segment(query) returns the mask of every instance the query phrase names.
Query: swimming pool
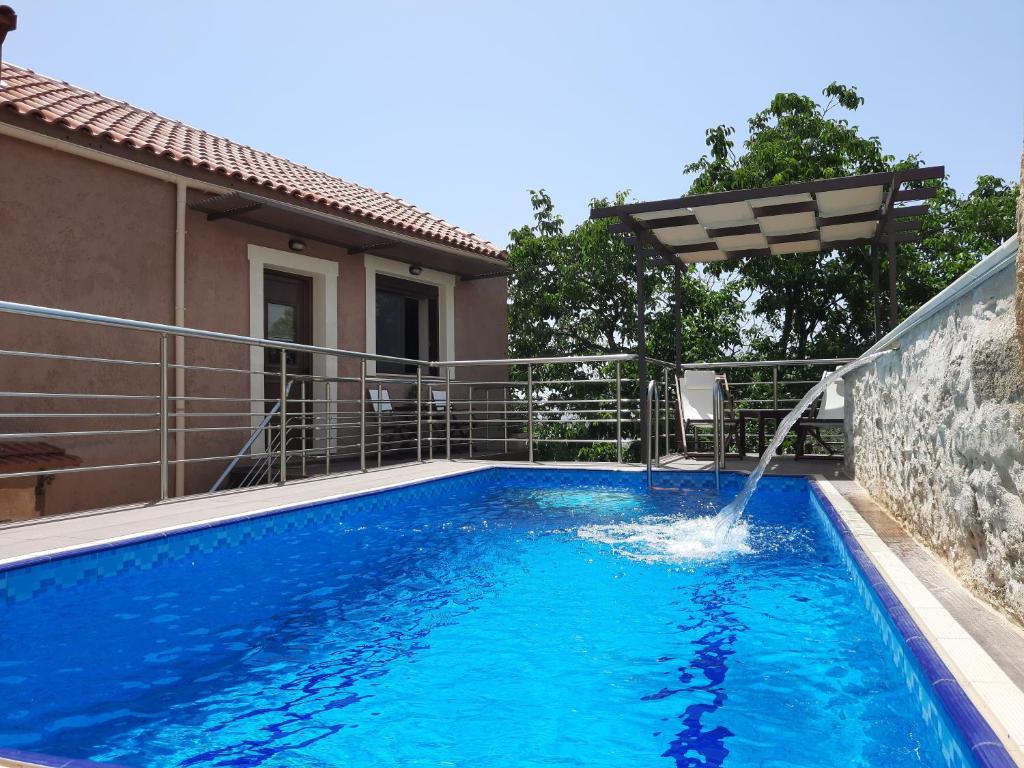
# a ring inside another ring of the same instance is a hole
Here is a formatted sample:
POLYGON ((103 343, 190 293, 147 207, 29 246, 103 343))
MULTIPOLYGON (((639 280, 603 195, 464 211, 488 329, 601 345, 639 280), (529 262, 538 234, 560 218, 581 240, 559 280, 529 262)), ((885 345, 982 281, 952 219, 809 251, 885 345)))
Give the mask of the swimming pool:
POLYGON ((686 541, 693 521, 713 513, 738 491, 742 476, 725 474, 720 498, 709 475, 659 472, 659 484, 675 490, 648 492, 642 472, 493 468, 0 572, 0 747, 131 766, 494 766, 922 766, 1003 765, 997 750, 971 750, 988 728, 965 702, 958 728, 928 681, 942 673, 921 663, 921 640, 904 643, 914 626, 881 582, 844 538, 823 495, 803 478, 766 478, 752 500, 743 537, 714 557, 695 557, 686 541))

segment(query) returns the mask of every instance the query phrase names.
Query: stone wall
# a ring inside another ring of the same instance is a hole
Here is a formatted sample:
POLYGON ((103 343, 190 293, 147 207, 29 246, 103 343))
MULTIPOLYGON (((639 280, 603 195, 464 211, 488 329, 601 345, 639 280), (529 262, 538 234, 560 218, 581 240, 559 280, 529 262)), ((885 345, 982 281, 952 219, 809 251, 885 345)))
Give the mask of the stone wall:
POLYGON ((847 467, 867 491, 923 543, 942 557, 970 588, 1024 624, 1024 415, 1024 381, 1014 302, 1021 299, 1012 256, 1011 261, 899 338, 900 349, 851 374, 847 380, 847 467))

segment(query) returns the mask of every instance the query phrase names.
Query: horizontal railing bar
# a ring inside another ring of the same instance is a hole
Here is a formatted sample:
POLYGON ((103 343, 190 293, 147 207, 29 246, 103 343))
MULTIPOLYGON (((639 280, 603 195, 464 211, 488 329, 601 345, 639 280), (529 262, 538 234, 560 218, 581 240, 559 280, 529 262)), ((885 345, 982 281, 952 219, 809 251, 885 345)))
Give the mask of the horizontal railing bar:
POLYGON ((84 437, 133 434, 151 434, 160 432, 158 428, 142 429, 100 430, 66 431, 10 433, 0 433, 0 440, 23 440, 45 438, 59 438, 84 437))
POLYGON ((302 352, 314 352, 334 356, 420 366, 427 366, 424 361, 302 344, 239 335, 129 319, 6 301, 0 301, 0 313, 23 315, 119 328, 138 331, 262 347, 302 352))
POLYGON ((715 369, 771 367, 816 366, 839 365, 851 362, 858 358, 821 358, 819 359, 788 360, 746 361, 729 361, 686 363, 679 367, 684 370, 715 369))
POLYGON ((160 416, 159 412, 127 413, 82 413, 54 412, 52 413, 0 413, 0 418, 7 419, 18 419, 37 418, 41 419, 58 418, 95 418, 146 417, 151 418, 160 416))
MULTIPOLYGON (((617 442, 615 438, 605 439, 596 438, 592 439, 573 439, 551 438, 542 438, 534 437, 534 442, 557 443, 592 444, 598 443, 607 444, 614 444, 617 442)), ((627 438, 623 437, 623 442, 630 442, 627 438)))
POLYGON ((141 395, 107 394, 97 393, 93 394, 79 393, 59 393, 37 392, 0 392, 0 397, 25 398, 57 398, 80 399, 113 399, 136 400, 159 400, 159 395, 141 395))
POLYGON ((512 365, 545 364, 564 364, 598 362, 633 361, 638 356, 631 354, 593 355, 562 357, 545 357, 473 360, 435 361, 430 361, 430 367, 500 366, 512 365))
POLYGON ((63 474, 71 474, 80 472, 136 468, 152 466, 159 466, 159 460, 152 461, 105 465, 96 465, 81 467, 37 470, 21 472, 0 474, 0 480, 5 479, 12 479, 22 477, 31 477, 43 475, 47 476, 63 474))
POLYGON ((71 355, 59 353, 47 353, 30 351, 0 350, 0 356, 25 357, 36 359, 53 359, 80 362, 111 364, 117 364, 131 366, 159 367, 159 362, 120 359, 71 355))
POLYGON ((170 363, 167 367, 170 369, 178 369, 196 371, 236 373, 247 375, 256 375, 277 376, 275 372, 258 371, 250 369, 231 368, 225 367, 170 363))

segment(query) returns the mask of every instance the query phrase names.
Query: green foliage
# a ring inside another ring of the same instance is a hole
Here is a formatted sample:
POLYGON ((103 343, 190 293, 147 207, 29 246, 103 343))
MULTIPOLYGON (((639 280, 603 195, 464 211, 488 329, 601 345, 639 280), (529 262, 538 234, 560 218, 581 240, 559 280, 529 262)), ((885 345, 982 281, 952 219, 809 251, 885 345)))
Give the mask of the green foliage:
POLYGON ((930 201, 930 211, 924 218, 919 243, 902 245, 900 249, 900 275, 898 290, 904 315, 925 302, 970 268, 1007 238, 1014 231, 1016 204, 1019 188, 991 175, 978 177, 974 191, 961 198, 945 183, 938 185, 937 196, 930 201))
MULTIPOLYGON (((758 258, 681 270, 682 321, 681 348, 683 362, 714 359, 839 357, 860 354, 874 339, 876 330, 869 249, 864 245, 830 252, 758 258)), ((512 357, 601 355, 636 351, 636 288, 633 253, 620 236, 608 233, 609 222, 588 220, 568 230, 544 189, 530 192, 535 222, 509 233, 509 352, 512 357)), ((719 125, 706 131, 707 153, 683 169, 694 177, 689 194, 768 186, 920 166, 918 155, 898 159, 885 152, 879 137, 864 136, 848 119, 865 102, 855 88, 834 82, 823 89, 823 102, 797 93, 780 93, 748 120, 748 134, 737 154, 734 127, 719 125)), ((905 316, 937 293, 1012 233, 1018 187, 993 176, 980 176, 974 190, 962 197, 941 179, 917 243, 898 246, 900 312, 905 316)), ((676 341, 671 299, 673 269, 647 269, 647 353, 653 357, 673 361, 676 341)), ((614 418, 614 414, 585 414, 586 406, 568 404, 564 413, 538 426, 540 436, 574 439, 615 437, 613 425, 587 423, 587 418, 614 418)), ((537 450, 542 457, 595 459, 614 456, 614 445, 544 444, 537 450)), ((535 366, 536 379, 579 379, 596 374, 614 378, 614 365, 535 366)), ((613 396, 608 387, 597 393, 594 386, 568 383, 548 386, 537 395, 539 403, 613 396)), ((884 253, 881 278, 883 331, 888 315, 884 253)), ((765 398, 769 382, 747 390, 747 398, 765 398)), ((798 380, 806 371, 781 371, 782 380, 798 380)), ((622 376, 635 377, 634 366, 623 365, 622 376)), ((613 204, 625 204, 629 193, 619 192, 613 204)), ((610 204, 604 199, 591 201, 593 206, 610 204)))
MULTIPOLYGON (((690 194, 767 186, 919 166, 917 155, 898 161, 884 151, 879 137, 865 137, 844 117, 833 114, 837 109, 852 113, 865 102, 855 89, 834 82, 824 89, 825 104, 795 93, 778 93, 767 108, 750 117, 743 154, 734 154, 733 128, 722 125, 707 130, 708 153, 683 169, 695 175, 690 194)), ((865 245, 827 253, 810 253, 747 260, 736 265, 717 265, 710 271, 734 275, 753 298, 749 306, 756 321, 747 336, 749 350, 754 356, 803 358, 852 355, 861 352, 875 337, 870 255, 865 245)), ((942 180, 933 209, 924 222, 921 243, 900 246, 897 262, 901 276, 897 292, 904 317, 962 273, 1012 232, 1016 187, 986 175, 966 198, 961 198, 942 180)))
MULTIPOLYGON (((511 232, 508 257, 511 274, 509 282, 509 351, 511 357, 567 356, 615 354, 636 350, 636 287, 634 254, 620 236, 608 233, 608 221, 587 220, 567 232, 546 191, 531 191, 535 223, 511 232)), ((713 280, 690 271, 682 276, 683 350, 686 357, 706 358, 729 353, 741 343, 740 327, 744 311, 743 303, 731 282, 713 280)), ((672 270, 647 268, 648 352, 656 357, 675 357, 670 294, 672 270)), ((614 204, 624 204, 627 193, 618 193, 614 204)), ((592 200, 594 206, 611 204, 606 200, 592 200)))

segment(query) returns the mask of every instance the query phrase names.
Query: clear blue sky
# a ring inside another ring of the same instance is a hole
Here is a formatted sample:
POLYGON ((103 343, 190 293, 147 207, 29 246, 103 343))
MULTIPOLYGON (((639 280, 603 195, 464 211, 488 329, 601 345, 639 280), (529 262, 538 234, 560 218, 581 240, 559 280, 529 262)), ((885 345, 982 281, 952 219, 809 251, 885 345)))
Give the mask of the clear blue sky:
POLYGON ((704 151, 704 130, 721 122, 745 128, 745 119, 781 90, 817 95, 831 80, 856 85, 867 101, 853 120, 897 156, 919 151, 928 164, 944 163, 956 189, 964 191, 981 172, 1016 179, 1024 134, 1024 0, 857 1, 706 2, 472 2, 362 0, 358 2, 169 2, 6 0, 19 12, 19 26, 3 47, 6 59, 400 197, 504 246, 509 230, 531 220, 527 189, 545 187, 569 223, 585 218, 589 198, 629 188, 639 200, 677 195, 689 186, 680 169, 704 151))

